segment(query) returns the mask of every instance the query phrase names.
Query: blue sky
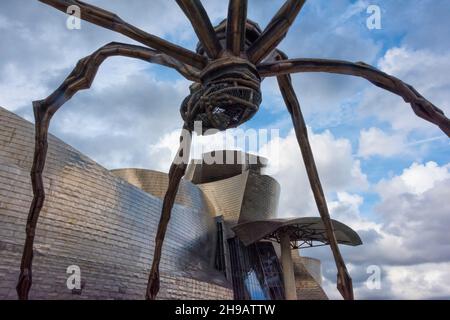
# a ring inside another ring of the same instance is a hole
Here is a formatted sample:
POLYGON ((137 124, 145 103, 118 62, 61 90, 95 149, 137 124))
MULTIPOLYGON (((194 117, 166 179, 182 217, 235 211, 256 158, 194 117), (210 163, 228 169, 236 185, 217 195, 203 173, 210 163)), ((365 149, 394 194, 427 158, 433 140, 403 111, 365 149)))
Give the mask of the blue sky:
MULTIPOLYGON (((448 138, 437 128, 414 115, 410 107, 399 98, 372 85, 364 80, 343 76, 320 74, 293 75, 293 82, 309 127, 312 145, 333 216, 360 232, 365 244, 357 248, 344 248, 343 252, 355 281, 356 296, 362 298, 450 298, 450 210, 444 205, 450 195, 450 151, 448 138), (369 265, 380 266, 382 290, 369 290, 365 284, 369 265)), ((373 0, 309 0, 280 47, 291 57, 334 58, 371 64, 408 82, 449 116, 450 112, 450 43, 447 35, 450 30, 450 2, 446 0, 373 0), (369 30, 366 25, 368 5, 378 5, 381 10, 381 30, 369 30)), ((182 100, 188 93, 189 83, 172 70, 124 58, 112 58, 103 65, 90 91, 81 92, 57 113, 51 126, 51 132, 108 168, 139 167, 167 171, 176 143, 181 122, 178 109, 182 100)), ((134 42, 112 32, 83 22, 81 30, 67 30, 65 15, 35 1, 5 0, 0 2, 0 28, 3 46, 0 50, 0 105, 32 121, 31 101, 44 98, 65 78, 78 60, 110 41, 134 42)), ((280 216, 317 215, 290 121, 274 80, 266 79, 263 84, 263 103, 259 112, 244 128, 279 128, 281 137, 258 150, 276 162, 267 171, 281 183, 280 216), (276 142, 280 147, 275 155, 267 146, 276 142)), ((197 40, 187 20, 173 1, 113 0, 88 1, 117 13, 125 20, 175 43, 194 50, 197 40)), ((331 298, 339 298, 335 287, 335 268, 328 248, 305 250, 305 254, 320 258, 323 262, 324 286, 331 298)), ((264 27, 283 2, 279 0, 249 0, 249 17, 264 27)), ((225 18, 227 1, 208 0, 203 2, 214 24, 225 18)))

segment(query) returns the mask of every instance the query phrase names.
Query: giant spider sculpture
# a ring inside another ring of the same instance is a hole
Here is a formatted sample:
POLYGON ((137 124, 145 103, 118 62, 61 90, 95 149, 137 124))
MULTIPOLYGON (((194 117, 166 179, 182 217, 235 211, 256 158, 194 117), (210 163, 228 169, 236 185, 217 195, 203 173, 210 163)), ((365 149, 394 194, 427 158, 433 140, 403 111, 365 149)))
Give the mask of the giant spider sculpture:
MULTIPOLYGON (((257 112, 261 101, 260 84, 264 77, 276 76, 283 97, 291 117, 316 203, 326 229, 327 236, 337 267, 337 288, 345 299, 353 299, 352 282, 337 243, 323 191, 307 135, 307 130, 296 95, 291 82, 290 74, 304 72, 324 72, 362 77, 379 87, 398 95, 410 104, 416 115, 438 126, 450 137, 450 121, 441 110, 428 101, 409 85, 394 77, 361 62, 354 63, 343 61, 319 59, 289 59, 277 47, 288 31, 306 0, 287 0, 263 31, 257 25, 247 19, 247 0, 229 0, 228 18, 214 29, 200 0, 176 0, 190 21, 200 41, 196 52, 185 49, 139 29, 124 21, 116 15, 97 7, 75 0, 38 0, 64 12, 73 4, 81 8, 81 19, 122 34, 142 44, 147 47, 112 42, 79 61, 75 68, 55 92, 43 100, 33 102, 35 118, 35 148, 31 177, 34 197, 31 204, 26 227, 26 237, 17 287, 18 299, 27 299, 32 282, 33 245, 36 227, 45 196, 42 175, 46 159, 48 130, 51 118, 59 108, 79 91, 89 88, 101 63, 111 56, 124 56, 162 65, 175 69, 186 78, 194 82, 190 89, 190 95, 182 102, 181 111, 185 130, 192 133, 194 121, 200 121, 204 130, 212 128, 220 130, 236 127, 248 120, 257 112)), ((156 237, 152 266, 147 285, 146 299, 155 299, 159 290, 159 265, 164 238, 179 184, 186 170, 187 163, 173 161, 169 174, 169 184, 163 203, 161 216, 156 237)), ((190 143, 182 149, 181 144, 177 156, 189 155, 190 143)))

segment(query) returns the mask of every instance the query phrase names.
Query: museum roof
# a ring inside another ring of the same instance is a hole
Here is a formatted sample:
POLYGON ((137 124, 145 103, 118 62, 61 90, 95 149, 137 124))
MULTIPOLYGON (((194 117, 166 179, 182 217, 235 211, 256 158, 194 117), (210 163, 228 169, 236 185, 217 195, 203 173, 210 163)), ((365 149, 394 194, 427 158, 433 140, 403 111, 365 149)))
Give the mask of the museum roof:
MULTIPOLYGON (((279 234, 282 232, 287 232, 292 242, 296 243, 295 248, 308 247, 322 245, 328 245, 328 239, 326 234, 324 225, 320 217, 304 217, 300 218, 274 219, 260 220, 242 223, 235 226, 232 229, 239 238, 246 246, 263 239, 276 241, 279 242, 279 234)), ((357 246, 362 244, 362 240, 356 232, 348 226, 336 220, 332 220, 334 230, 338 243, 353 246, 357 246)))

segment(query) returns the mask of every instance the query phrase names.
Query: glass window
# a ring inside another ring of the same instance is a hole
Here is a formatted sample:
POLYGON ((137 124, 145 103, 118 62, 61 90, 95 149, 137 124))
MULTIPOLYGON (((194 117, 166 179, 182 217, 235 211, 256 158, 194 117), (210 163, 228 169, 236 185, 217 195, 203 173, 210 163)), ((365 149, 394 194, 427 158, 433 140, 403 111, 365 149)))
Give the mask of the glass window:
POLYGON ((236 237, 228 240, 230 252, 230 258, 232 273, 233 286, 235 299, 244 300, 275 300, 284 298, 284 291, 282 281, 282 277, 280 265, 274 249, 272 243, 268 242, 259 242, 245 247, 240 240, 236 237))
POLYGON ((216 269, 225 273, 226 271, 225 257, 224 248, 223 237, 224 239, 223 232, 223 226, 221 221, 217 221, 216 223, 217 227, 217 238, 215 260, 215 267, 216 269))

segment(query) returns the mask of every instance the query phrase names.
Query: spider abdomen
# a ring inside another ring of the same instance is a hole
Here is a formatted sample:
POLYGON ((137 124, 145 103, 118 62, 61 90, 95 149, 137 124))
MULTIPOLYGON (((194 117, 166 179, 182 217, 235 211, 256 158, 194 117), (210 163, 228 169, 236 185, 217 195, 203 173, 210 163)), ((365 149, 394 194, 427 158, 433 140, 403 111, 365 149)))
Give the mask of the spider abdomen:
MULTIPOLYGON (((206 68, 202 71, 200 83, 196 83, 191 86, 191 93, 183 102, 181 108, 181 114, 187 126, 201 134, 214 133, 209 129, 215 129, 221 131, 238 126, 252 118, 258 110, 262 100, 260 87, 261 79, 254 65, 247 60, 245 54, 241 57, 233 55, 230 51, 223 51, 218 59, 210 60, 206 68), (201 125, 201 131, 196 129, 201 125)), ((255 22, 247 20, 243 47, 247 48, 261 35, 261 30, 255 22)), ((215 28, 216 36, 224 49, 226 46, 226 36, 227 20, 225 20, 215 28)), ((197 53, 206 56, 203 46, 200 42, 197 48, 197 53)))
POLYGON ((202 82, 191 85, 191 93, 183 102, 181 108, 181 114, 188 127, 192 130, 200 125, 202 129, 199 133, 204 134, 207 130, 214 129, 221 131, 238 126, 252 118, 258 110, 262 100, 260 86, 261 80, 254 66, 247 61, 236 57, 228 58, 213 61, 205 70, 202 74, 202 82))

